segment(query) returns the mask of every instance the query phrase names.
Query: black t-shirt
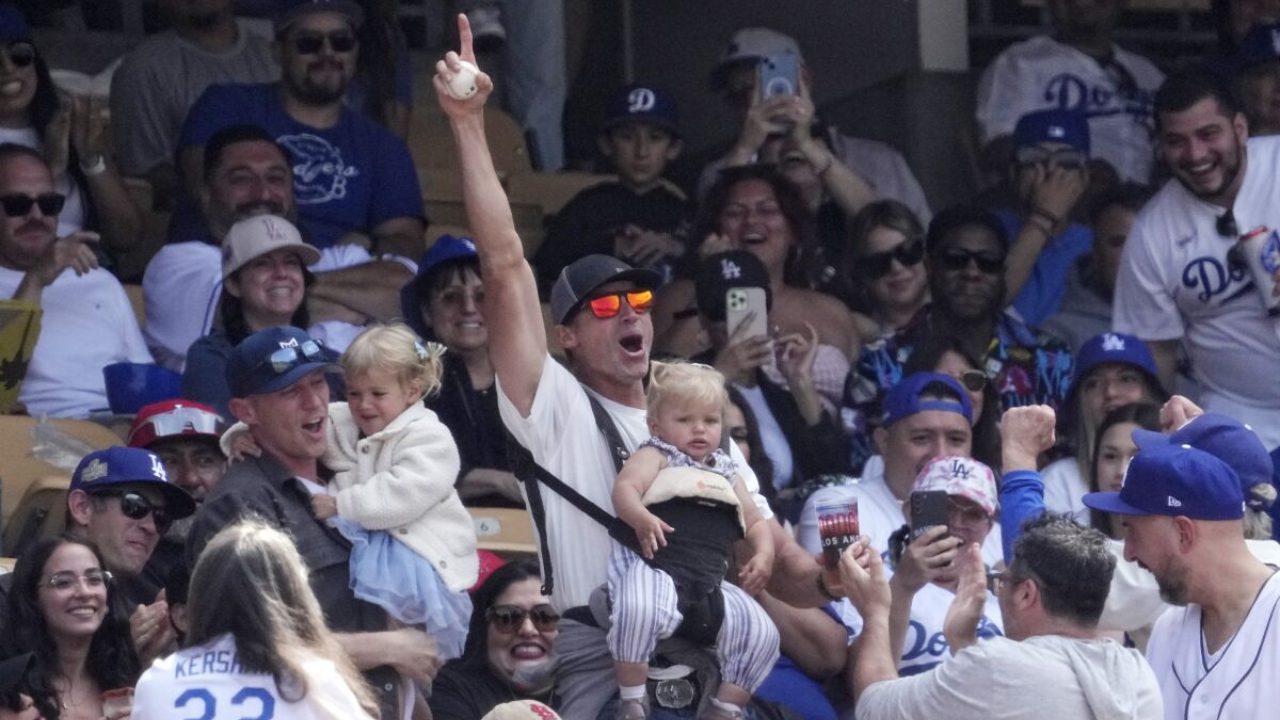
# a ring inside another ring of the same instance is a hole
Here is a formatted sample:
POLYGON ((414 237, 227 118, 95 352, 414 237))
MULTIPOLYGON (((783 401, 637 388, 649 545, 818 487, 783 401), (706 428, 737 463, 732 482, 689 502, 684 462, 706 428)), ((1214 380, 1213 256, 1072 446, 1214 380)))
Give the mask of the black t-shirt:
MULTIPOLYGON (((525 698, 516 694, 514 690, 491 672, 487 666, 478 668, 459 660, 446 664, 434 680, 429 704, 434 720, 478 720, 499 704, 525 698)), ((543 702, 547 702, 548 697, 532 697, 543 702)))

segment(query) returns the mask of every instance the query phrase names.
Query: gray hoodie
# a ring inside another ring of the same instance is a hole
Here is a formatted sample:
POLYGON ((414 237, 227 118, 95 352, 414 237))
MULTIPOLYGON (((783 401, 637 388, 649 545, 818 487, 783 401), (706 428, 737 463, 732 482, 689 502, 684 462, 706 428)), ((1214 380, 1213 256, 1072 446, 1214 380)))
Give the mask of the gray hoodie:
POLYGON ((965 649, 930 672, 906 678, 873 684, 856 703, 857 720, 944 718, 951 720, 1160 720, 1163 716, 1162 700, 1154 674, 1143 657, 1136 650, 1124 648, 1110 639, 1080 640, 1054 635, 1036 636, 1020 642, 997 636, 965 649))

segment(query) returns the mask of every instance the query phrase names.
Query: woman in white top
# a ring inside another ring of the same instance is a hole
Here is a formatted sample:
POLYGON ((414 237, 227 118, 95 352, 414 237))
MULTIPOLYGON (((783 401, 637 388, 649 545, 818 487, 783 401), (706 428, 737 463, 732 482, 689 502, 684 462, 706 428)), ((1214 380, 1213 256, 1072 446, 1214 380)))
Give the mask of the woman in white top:
POLYGON ((284 720, 356 720, 378 716, 368 687, 327 629, 318 603, 309 586, 306 565, 288 536, 258 520, 245 520, 221 531, 210 541, 193 570, 188 607, 190 629, 187 648, 155 662, 137 683, 132 720, 232 717, 284 720))
POLYGON ((106 123, 99 104, 61 94, 52 80, 48 67, 35 46, 21 11, 10 5, 0 6, 0 143, 14 143, 41 151, 53 172, 56 192, 67 199, 58 212, 57 235, 63 237, 79 230, 92 230, 101 233, 102 248, 109 256, 131 250, 142 235, 143 213, 130 195, 122 179, 107 156, 106 123))

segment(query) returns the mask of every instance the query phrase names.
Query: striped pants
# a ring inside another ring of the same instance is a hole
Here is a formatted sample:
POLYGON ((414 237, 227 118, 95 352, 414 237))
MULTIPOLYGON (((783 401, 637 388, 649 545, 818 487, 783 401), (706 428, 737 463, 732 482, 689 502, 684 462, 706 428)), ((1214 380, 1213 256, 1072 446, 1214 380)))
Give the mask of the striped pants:
MULTIPOLYGON (((622 662, 648 663, 659 640, 670 637, 684 620, 677 608, 677 596, 674 581, 668 574, 650 566, 631 550, 615 543, 610 559, 608 582, 612 602, 611 623, 607 638, 613 659, 622 662)), ((723 680, 753 692, 761 685, 779 657, 779 632, 762 607, 739 588, 727 582, 721 582, 725 612, 715 648, 723 680)))

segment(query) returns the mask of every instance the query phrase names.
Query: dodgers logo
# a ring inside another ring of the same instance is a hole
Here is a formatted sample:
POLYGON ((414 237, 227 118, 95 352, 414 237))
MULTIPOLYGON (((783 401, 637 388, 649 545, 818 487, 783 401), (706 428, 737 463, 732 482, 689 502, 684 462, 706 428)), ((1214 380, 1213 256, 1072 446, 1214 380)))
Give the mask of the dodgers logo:
POLYGON ((1262 247, 1260 260, 1263 267, 1267 272, 1274 274, 1280 267, 1280 231, 1273 230, 1262 247))
POLYGON ((1107 333, 1103 335, 1102 350, 1108 352, 1120 352, 1125 350, 1125 342, 1123 338, 1111 333, 1107 333))
POLYGON ((647 112, 653 109, 656 99, 652 90, 648 88, 636 88, 629 93, 627 110, 628 114, 647 112))
POLYGON ((340 150, 324 139, 310 134, 283 135, 277 140, 289 150, 296 162, 293 167, 295 199, 298 205, 318 204, 345 198, 347 194, 347 180, 360 174, 359 169, 345 163, 340 150))
POLYGON ((1207 256, 1192 259, 1185 267, 1182 276, 1182 284, 1189 289, 1198 290, 1196 296, 1202 303, 1206 303, 1214 297, 1225 292, 1232 281, 1244 279, 1245 270, 1241 268, 1228 270, 1219 259, 1207 256))
POLYGON ((151 469, 153 476, 159 480, 167 483, 167 475, 162 462, 157 456, 151 455, 150 457, 151 469))
POLYGON ((1153 99, 1150 93, 1131 85, 1118 87, 1110 84, 1089 85, 1081 78, 1068 73, 1062 73, 1051 78, 1045 88, 1042 99, 1059 109, 1083 113, 1089 118, 1122 114, 1128 114, 1133 122, 1150 129, 1153 99))
POLYGON ((735 279, 739 278, 741 274, 741 270, 738 264, 728 259, 722 259, 721 264, 721 268, 722 278, 726 280, 735 279))

